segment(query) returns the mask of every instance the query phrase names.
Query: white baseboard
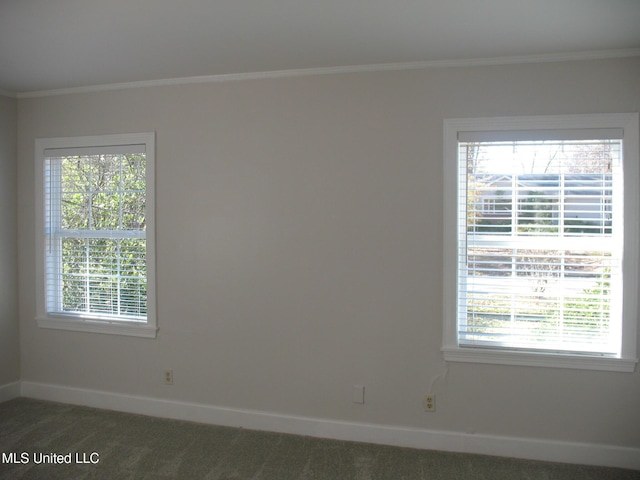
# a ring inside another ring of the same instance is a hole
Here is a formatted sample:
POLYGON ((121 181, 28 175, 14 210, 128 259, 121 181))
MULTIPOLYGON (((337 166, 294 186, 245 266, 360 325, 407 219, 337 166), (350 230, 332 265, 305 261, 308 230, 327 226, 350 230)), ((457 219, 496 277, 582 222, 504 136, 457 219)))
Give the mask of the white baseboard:
POLYGON ((608 445, 500 436, 420 429, 406 427, 359 423, 303 417, 169 400, 23 381, 20 387, 20 394, 25 397, 152 416, 217 425, 352 441, 434 450, 479 454, 577 464, 606 466, 640 470, 640 448, 631 448, 608 445))
POLYGON ((21 394, 21 382, 18 381, 3 385, 0 385, 0 403, 19 397, 21 394))

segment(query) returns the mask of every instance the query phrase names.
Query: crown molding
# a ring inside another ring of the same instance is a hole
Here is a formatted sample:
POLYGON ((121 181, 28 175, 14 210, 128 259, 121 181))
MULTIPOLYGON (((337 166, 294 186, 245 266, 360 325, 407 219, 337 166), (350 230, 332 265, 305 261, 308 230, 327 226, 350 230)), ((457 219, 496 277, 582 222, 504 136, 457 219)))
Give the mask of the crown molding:
POLYGON ((0 96, 2 96, 10 98, 18 98, 18 94, 14 92, 11 92, 6 90, 0 89, 0 96))
POLYGON ((241 73, 209 75, 117 83, 46 90, 5 94, 19 99, 99 92, 128 89, 193 84, 269 79, 338 74, 426 69, 435 68, 450 68, 539 63, 592 60, 631 57, 640 56, 640 48, 611 50, 589 51, 564 53, 466 59, 424 61, 327 67, 241 73))

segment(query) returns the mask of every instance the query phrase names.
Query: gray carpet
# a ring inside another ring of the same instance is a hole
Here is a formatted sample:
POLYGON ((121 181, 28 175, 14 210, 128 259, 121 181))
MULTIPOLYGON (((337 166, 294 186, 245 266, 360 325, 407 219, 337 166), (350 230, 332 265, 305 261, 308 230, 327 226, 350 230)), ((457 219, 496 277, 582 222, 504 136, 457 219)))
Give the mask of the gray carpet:
POLYGON ((521 460, 475 455, 448 453, 348 442, 213 426, 120 413, 90 408, 19 398, 0 404, 0 479, 199 479, 222 480, 241 479, 270 480, 337 480, 344 479, 365 480, 400 479, 443 480, 458 479, 623 480, 640 479, 640 472, 618 469, 521 460), (62 457, 51 457, 52 452, 62 457))

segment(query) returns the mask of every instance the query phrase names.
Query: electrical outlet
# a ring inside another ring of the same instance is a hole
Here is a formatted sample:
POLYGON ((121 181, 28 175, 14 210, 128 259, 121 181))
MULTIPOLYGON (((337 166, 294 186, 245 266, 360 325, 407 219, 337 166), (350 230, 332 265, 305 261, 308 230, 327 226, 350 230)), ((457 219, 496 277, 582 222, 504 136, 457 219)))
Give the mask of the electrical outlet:
POLYGON ((164 383, 167 385, 173 385, 173 371, 171 370, 165 370, 164 373, 164 383))
POLYGON ((429 394, 424 397, 423 407, 424 405, 424 410, 428 412, 434 412, 436 408, 435 403, 435 395, 431 394, 429 394))

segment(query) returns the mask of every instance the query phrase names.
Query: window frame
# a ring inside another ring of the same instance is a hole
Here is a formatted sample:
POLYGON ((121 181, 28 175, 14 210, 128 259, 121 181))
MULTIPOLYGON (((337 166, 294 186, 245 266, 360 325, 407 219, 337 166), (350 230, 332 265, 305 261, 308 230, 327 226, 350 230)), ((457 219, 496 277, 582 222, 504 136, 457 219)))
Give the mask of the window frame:
POLYGON ((633 372, 637 363, 638 299, 638 277, 640 212, 640 177, 639 114, 635 113, 613 114, 465 118, 453 118, 444 120, 444 182, 443 205, 444 222, 443 229, 443 351, 445 361, 513 365, 552 367, 628 372, 633 372), (458 297, 458 234, 457 217, 459 213, 458 194, 459 163, 458 158, 458 137, 461 132, 498 132, 536 130, 549 131, 571 129, 601 129, 622 128, 624 132, 623 147, 624 204, 623 208, 624 224, 622 328, 621 337, 621 354, 615 357, 586 354, 560 353, 528 350, 516 348, 505 349, 460 345, 458 341, 458 317, 457 313, 458 297))
POLYGON ((155 132, 142 133, 48 138, 39 138, 35 140, 35 168, 36 268, 36 320, 39 327, 53 329, 155 338, 157 333, 156 301, 155 248, 155 132), (107 318, 92 314, 58 313, 47 312, 46 265, 46 247, 45 222, 46 214, 44 177, 44 168, 47 150, 64 149, 136 146, 144 146, 146 158, 145 175, 145 234, 146 244, 147 310, 146 321, 134 320, 125 316, 107 318))

